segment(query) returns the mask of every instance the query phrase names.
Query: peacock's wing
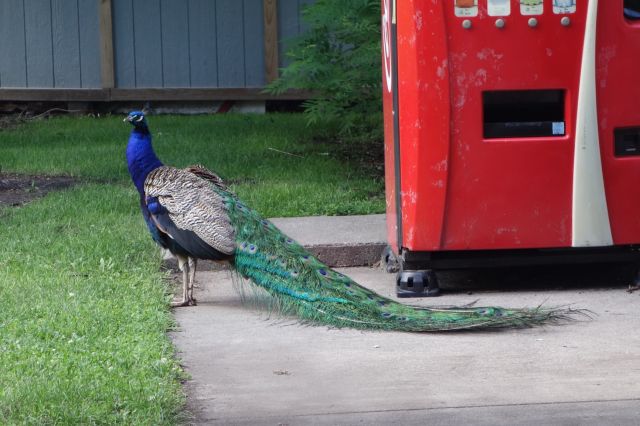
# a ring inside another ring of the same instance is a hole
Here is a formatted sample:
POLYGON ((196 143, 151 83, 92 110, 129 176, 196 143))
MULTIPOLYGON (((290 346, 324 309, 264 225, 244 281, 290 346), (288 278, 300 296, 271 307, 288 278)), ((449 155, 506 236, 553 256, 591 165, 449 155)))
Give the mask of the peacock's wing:
POLYGON ((144 189, 147 205, 153 219, 160 229, 176 242, 193 257, 218 260, 232 256, 235 250, 235 232, 226 209, 224 198, 220 192, 214 191, 209 182, 186 170, 163 166, 156 169, 149 174, 145 180, 144 189))
POLYGON ((219 189, 223 191, 230 192, 230 191, 223 179, 219 175, 200 164, 197 164, 186 167, 184 170, 191 173, 204 180, 214 185, 219 189))

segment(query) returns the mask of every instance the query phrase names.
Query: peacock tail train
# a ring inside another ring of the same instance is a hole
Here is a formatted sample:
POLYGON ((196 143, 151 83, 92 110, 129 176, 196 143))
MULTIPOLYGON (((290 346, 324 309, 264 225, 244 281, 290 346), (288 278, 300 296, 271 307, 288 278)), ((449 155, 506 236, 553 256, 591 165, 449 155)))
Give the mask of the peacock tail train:
POLYGON ((213 190, 219 194, 224 201, 230 221, 235 230, 236 246, 232 264, 238 273, 264 289, 279 301, 286 312, 293 312, 302 319, 313 323, 341 327, 405 331, 439 331, 484 328, 527 327, 564 320, 575 311, 567 309, 553 309, 540 307, 531 309, 507 309, 495 307, 427 308, 407 305, 396 302, 361 286, 348 277, 328 267, 255 211, 245 205, 236 196, 214 185, 213 190))

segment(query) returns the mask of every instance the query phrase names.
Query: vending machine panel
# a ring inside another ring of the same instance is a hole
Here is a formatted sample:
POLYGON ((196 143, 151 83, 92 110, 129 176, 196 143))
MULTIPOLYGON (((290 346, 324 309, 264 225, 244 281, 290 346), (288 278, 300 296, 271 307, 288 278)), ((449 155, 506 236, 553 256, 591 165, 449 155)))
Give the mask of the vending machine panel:
POLYGON ((421 270, 499 264, 498 260, 525 264, 556 259, 639 261, 636 246, 640 241, 640 112, 640 81, 637 77, 640 54, 640 0, 406 0, 382 0, 383 87, 388 240, 405 273, 421 270))

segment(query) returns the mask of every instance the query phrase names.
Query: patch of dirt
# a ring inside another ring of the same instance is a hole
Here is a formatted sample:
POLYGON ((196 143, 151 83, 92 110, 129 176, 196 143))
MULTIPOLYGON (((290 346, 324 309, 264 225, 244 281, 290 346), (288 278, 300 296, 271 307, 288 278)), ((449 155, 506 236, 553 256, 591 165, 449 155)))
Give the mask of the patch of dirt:
POLYGON ((0 173, 0 208, 10 206, 19 206, 43 196, 52 191, 65 189, 77 183, 77 179, 65 176, 18 175, 18 174, 0 173))
POLYGON ((0 114, 0 132, 13 130, 17 128, 21 125, 27 122, 27 121, 24 117, 16 115, 8 115, 10 116, 0 114))

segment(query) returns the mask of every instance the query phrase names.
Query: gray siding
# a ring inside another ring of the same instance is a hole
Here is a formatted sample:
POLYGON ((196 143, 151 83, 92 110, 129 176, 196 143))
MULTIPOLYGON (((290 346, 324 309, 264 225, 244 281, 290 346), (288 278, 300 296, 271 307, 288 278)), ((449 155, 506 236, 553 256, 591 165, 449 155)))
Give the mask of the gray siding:
MULTIPOLYGON (((114 73, 116 88, 262 88, 266 82, 263 7, 263 0, 112 0, 114 73)), ((0 88, 100 88, 101 82, 99 16, 99 0, 0 0, 0 88)), ((303 5, 314 0, 278 0, 279 39, 284 39, 297 35, 304 30, 300 15, 303 5)), ((280 44, 280 65, 287 64, 280 44)))
POLYGON ((304 7, 315 0, 278 0, 278 37, 280 41, 279 46, 279 61, 280 67, 286 67, 290 61, 286 54, 287 45, 289 40, 301 34, 306 28, 302 16, 304 7))
POLYGON ((25 11, 26 60, 27 84, 30 87, 53 87, 54 82, 52 32, 51 5, 50 0, 30 0, 24 3, 25 11))
POLYGON ((245 85, 249 87, 263 86, 265 83, 265 65, 264 26, 264 22, 262 6, 262 0, 244 0, 244 41, 245 47, 244 51, 245 73, 245 85))
MULTIPOLYGON (((81 87, 99 87, 101 84, 99 42, 100 38, 99 31, 98 6, 98 1, 86 0, 78 0, 78 15, 80 42, 79 49, 80 53, 81 79, 81 87)), ((24 0, 29 2, 32 0, 24 0)))
POLYGON ((51 4, 52 16, 52 32, 54 67, 54 87, 66 88, 81 87, 81 72, 80 65, 78 11, 77 4, 66 0, 52 0, 51 4))
POLYGON ((133 24, 134 8, 132 2, 115 0, 112 8, 113 30, 114 70, 116 78, 116 86, 128 88, 136 87, 136 59, 135 50, 133 42, 134 38, 134 22, 133 24))
POLYGON ((96 0, 1 0, 0 5, 0 87, 57 88, 95 88, 100 86, 100 64, 97 4, 96 0))
POLYGON ((24 5, 22 0, 5 0, 0 2, 0 58, 3 58, 0 64, 0 84, 9 87, 26 87, 27 81, 24 21, 24 5))
MULTIPOLYGON (((129 40, 128 47, 133 48, 136 60, 135 75, 136 87, 164 87, 163 82, 163 64, 162 55, 161 22, 160 0, 135 0, 133 3, 133 40, 129 40)), ((115 8, 121 2, 114 2, 115 8)), ((118 85, 118 77, 116 74, 116 85, 118 85)))
POLYGON ((189 12, 188 7, 184 7, 184 3, 173 0, 161 0, 161 38, 162 54, 163 86, 168 87, 190 87, 190 69, 189 26, 189 12), (184 65, 189 63, 189 67, 184 65))
POLYGON ((240 87, 244 85, 244 74, 245 68, 243 48, 244 47, 243 14, 244 5, 241 0, 218 0, 216 3, 217 15, 216 25, 217 29, 216 37, 218 46, 218 87, 240 87))
POLYGON ((263 0, 135 0, 113 0, 116 87, 163 87, 167 88, 190 87, 224 88, 263 87, 265 82, 263 0), (140 11, 144 11, 143 18, 140 11))
POLYGON ((215 3, 208 0, 189 0, 189 39, 190 79, 192 87, 218 87, 218 63, 216 11, 215 3))

